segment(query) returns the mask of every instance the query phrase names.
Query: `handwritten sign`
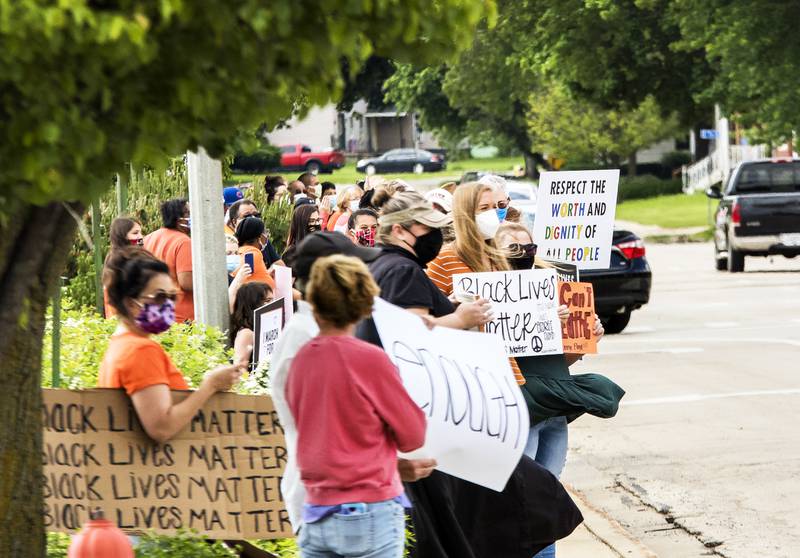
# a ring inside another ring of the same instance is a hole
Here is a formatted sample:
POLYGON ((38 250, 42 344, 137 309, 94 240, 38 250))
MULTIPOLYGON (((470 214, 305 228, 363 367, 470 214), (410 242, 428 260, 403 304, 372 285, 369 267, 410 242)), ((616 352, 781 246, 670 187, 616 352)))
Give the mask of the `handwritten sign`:
POLYGON ((553 268, 516 271, 458 274, 453 276, 454 291, 457 297, 467 294, 477 295, 491 301, 495 317, 486 327, 486 332, 494 333, 503 339, 508 356, 534 356, 563 353, 557 309, 558 302, 556 272, 553 268))
MULTIPOLYGON (((84 391, 44 389, 43 421, 44 427, 43 461, 44 465, 45 525, 49 531, 76 532, 89 518, 89 511, 100 506, 107 517, 128 533, 151 531, 172 535, 179 529, 195 529, 211 539, 266 539, 292 536, 292 530, 279 487, 286 460, 284 436, 270 398, 265 396, 246 396, 227 393, 214 395, 186 428, 167 443, 157 445, 143 432, 128 398, 123 391, 103 389, 84 391)), ((178 401, 188 396, 188 392, 173 392, 173 398, 178 401)))
POLYGON ((255 310, 254 315, 254 328, 255 345, 253 351, 253 362, 256 367, 263 361, 269 361, 274 351, 278 338, 281 333, 285 323, 285 310, 284 299, 277 299, 255 310))
POLYGON ((559 284, 559 302, 568 306, 570 314, 566 326, 562 329, 564 352, 579 354, 592 354, 597 353, 597 339, 592 335, 595 323, 594 288, 591 283, 564 282, 559 284))
POLYGON ((392 361, 398 368, 405 388, 427 416, 426 441, 424 447, 407 456, 411 458, 436 458, 439 470, 497 491, 502 490, 520 459, 528 437, 529 421, 526 403, 515 380, 501 342, 496 336, 441 327, 428 330, 418 316, 377 298, 373 318, 385 350, 392 361))
POLYGON ((542 257, 575 264, 581 269, 603 269, 609 267, 614 225, 619 175, 619 169, 609 170, 544 172, 540 176, 536 217, 534 224, 534 237, 542 257))

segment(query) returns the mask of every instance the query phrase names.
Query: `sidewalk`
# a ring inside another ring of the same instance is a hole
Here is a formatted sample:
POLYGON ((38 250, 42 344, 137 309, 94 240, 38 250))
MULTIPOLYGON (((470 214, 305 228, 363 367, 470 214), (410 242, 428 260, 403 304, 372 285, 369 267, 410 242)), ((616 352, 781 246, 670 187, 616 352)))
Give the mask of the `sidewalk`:
POLYGON ((571 536, 557 543, 557 558, 658 558, 656 554, 637 541, 617 522, 592 506, 578 493, 569 485, 565 485, 571 496, 580 509, 584 517, 584 521, 571 536))

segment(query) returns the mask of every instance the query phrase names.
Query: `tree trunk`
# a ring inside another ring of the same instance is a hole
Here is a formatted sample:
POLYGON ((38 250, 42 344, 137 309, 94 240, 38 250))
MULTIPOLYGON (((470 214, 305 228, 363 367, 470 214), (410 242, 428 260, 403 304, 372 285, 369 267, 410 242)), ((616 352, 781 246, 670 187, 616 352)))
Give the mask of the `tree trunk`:
POLYGON ((637 154, 635 150, 628 156, 627 167, 628 171, 627 174, 629 178, 636 176, 637 172, 637 154))
MULTIPOLYGON (((0 556, 5 558, 30 557, 43 558, 45 554, 42 477, 41 364, 42 341, 47 304, 65 264, 77 224, 62 203, 53 203, 43 207, 25 206, 10 211, 5 219, 0 221, 0 361, 3 366, 0 375, 0 556)), ((71 206, 80 214, 83 208, 77 204, 71 206)))

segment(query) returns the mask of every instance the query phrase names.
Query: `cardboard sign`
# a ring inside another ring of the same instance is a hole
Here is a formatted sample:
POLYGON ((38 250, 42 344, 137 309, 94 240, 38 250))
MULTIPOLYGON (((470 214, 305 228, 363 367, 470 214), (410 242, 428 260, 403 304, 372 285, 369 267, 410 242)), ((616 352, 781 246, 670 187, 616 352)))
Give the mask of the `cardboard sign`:
POLYGON ((491 301, 495 319, 486 326, 486 332, 496 334, 504 341, 507 356, 536 356, 563 353, 558 314, 558 299, 556 273, 555 269, 531 269, 531 270, 457 274, 453 276, 453 286, 456 297, 462 297, 466 294, 476 295, 491 301))
POLYGON ((275 348, 277 340, 280 335, 285 324, 285 310, 284 299, 277 299, 255 310, 254 315, 254 333, 255 345, 253 349, 253 359, 254 367, 257 368, 262 361, 269 361, 275 348))
POLYGON ((558 282, 578 282, 580 279, 580 274, 576 265, 550 260, 544 260, 548 263, 551 264, 556 271, 558 282))
POLYGON ((496 336, 441 327, 429 330, 418 316, 377 298, 373 318, 385 350, 392 361, 398 368, 405 388, 427 416, 426 445, 406 457, 413 458, 436 458, 439 470, 497 491, 502 491, 520 459, 528 437, 529 421, 526 403, 515 380, 500 339, 496 336))
POLYGON ((611 170, 542 172, 539 184, 536 218, 534 224, 534 236, 540 256, 576 265, 580 269, 602 269, 610 267, 610 260, 619 176, 619 169, 611 170))
MULTIPOLYGON (((194 529, 211 539, 271 539, 293 536, 279 486, 286 460, 285 438, 270 398, 265 396, 247 396, 224 393, 214 395, 188 426, 167 443, 157 445, 142 430, 129 399, 122 390, 101 389, 82 391, 43 389, 45 526, 49 531, 76 532, 89 518, 89 511, 98 507, 125 532, 134 533, 150 530, 164 534, 173 534, 179 529, 194 529)), ((189 392, 172 392, 175 401, 187 397, 189 392)))
POLYGON ((597 353, 597 340, 593 334, 595 322, 594 288, 591 283, 564 282, 559 284, 559 302, 568 306, 570 313, 566 326, 562 329, 564 353, 587 354, 597 353))
POLYGON ((293 296, 292 273, 291 268, 284 266, 273 266, 276 286, 275 293, 275 299, 282 298, 284 301, 284 324, 293 316, 293 296))

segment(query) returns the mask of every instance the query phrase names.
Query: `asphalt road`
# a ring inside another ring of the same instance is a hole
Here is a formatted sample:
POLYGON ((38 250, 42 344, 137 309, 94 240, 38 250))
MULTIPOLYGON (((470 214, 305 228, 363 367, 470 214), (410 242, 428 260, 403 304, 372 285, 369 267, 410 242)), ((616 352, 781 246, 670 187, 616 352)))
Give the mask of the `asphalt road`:
POLYGON ((800 260, 747 258, 745 274, 713 271, 711 244, 648 245, 647 249, 654 276, 651 304, 634 314, 628 329, 622 335, 608 336, 600 344, 600 355, 589 357, 573 367, 573 373, 595 371, 608 375, 628 391, 617 416, 610 420, 583 417, 570 425, 570 454, 563 480, 582 493, 590 503, 613 518, 658 556, 672 558, 717 555, 733 558, 800 556, 800 260))

